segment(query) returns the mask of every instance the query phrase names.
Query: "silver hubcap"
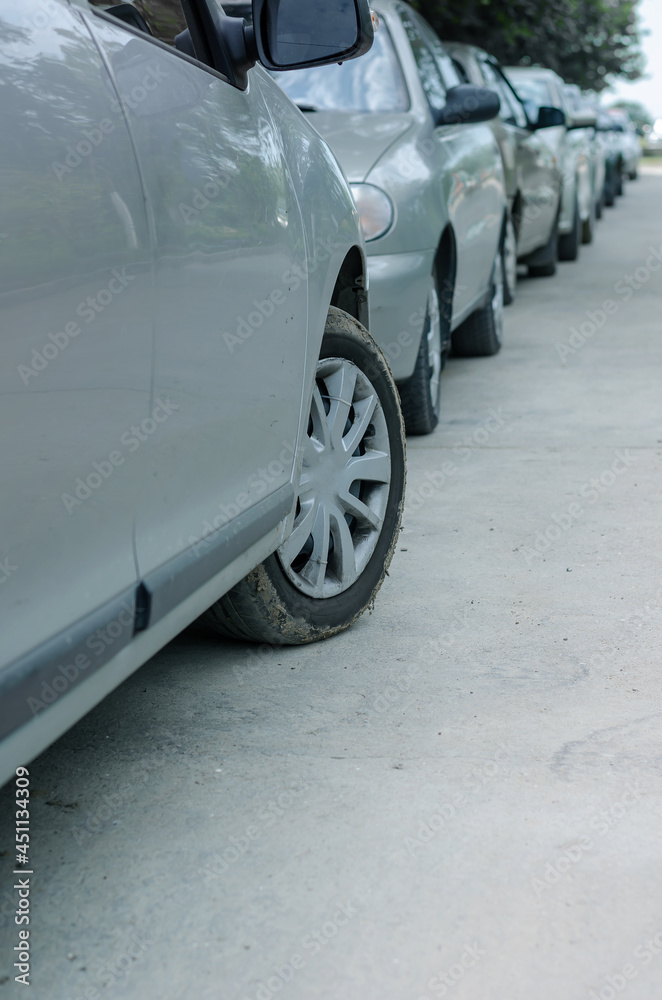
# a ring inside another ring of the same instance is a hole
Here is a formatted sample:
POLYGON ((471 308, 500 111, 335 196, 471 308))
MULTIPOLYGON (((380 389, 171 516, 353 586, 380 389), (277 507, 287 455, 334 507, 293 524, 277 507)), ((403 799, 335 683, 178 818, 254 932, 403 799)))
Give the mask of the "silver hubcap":
POLYGON ((516 237, 512 220, 507 221, 503 250, 504 277, 511 295, 513 296, 515 289, 517 278, 517 258, 516 237))
POLYGON ((300 591, 313 598, 328 598, 347 590, 361 575, 373 553, 382 528, 386 512, 391 472, 391 458, 387 424, 376 390, 356 365, 344 359, 332 358, 319 361, 311 408, 293 529, 286 542, 278 550, 279 559, 288 578, 300 591))
POLYGON ((428 360, 430 374, 429 379, 430 396, 433 408, 436 414, 439 406, 439 389, 442 363, 441 346, 441 324, 438 294, 434 288, 429 292, 426 321, 428 330, 427 334, 428 360))
POLYGON ((503 261, 500 253, 495 263, 493 286, 492 308, 494 327, 497 339, 500 345, 502 342, 504 302, 503 273, 503 261))

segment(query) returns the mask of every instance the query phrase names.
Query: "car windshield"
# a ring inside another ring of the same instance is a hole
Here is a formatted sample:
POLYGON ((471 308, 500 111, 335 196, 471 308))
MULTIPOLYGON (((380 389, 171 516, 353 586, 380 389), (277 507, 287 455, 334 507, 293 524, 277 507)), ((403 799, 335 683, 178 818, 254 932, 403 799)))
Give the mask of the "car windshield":
POLYGON ((516 93, 524 100, 530 100, 539 106, 555 106, 555 102, 550 87, 544 80, 539 78, 523 77, 513 74, 512 81, 516 93))
POLYGON ((329 110, 363 112, 381 112, 406 111, 409 107, 409 98, 400 66, 390 35, 382 22, 369 52, 361 57, 341 64, 272 74, 294 103, 308 110, 329 110))

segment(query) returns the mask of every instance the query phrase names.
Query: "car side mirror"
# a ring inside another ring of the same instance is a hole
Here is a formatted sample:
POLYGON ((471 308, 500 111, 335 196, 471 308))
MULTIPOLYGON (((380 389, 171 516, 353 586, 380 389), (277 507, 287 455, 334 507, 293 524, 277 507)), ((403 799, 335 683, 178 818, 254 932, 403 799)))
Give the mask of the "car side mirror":
POLYGON ((227 14, 216 0, 187 0, 186 11, 188 28, 175 39, 176 47, 226 76, 233 85, 243 90, 247 85, 247 72, 259 61, 268 70, 281 71, 340 62, 360 56, 369 50, 375 36, 369 0, 252 0, 252 25, 227 14))
POLYGON ((496 117, 500 109, 500 100, 496 92, 486 87, 467 84, 461 84, 449 89, 446 96, 446 106, 435 113, 435 122, 436 126, 455 124, 470 124, 488 121, 496 117))
POLYGON ((566 116, 563 110, 559 108, 547 106, 541 106, 538 110, 537 118, 532 127, 535 130, 562 126, 566 126, 566 116))
POLYGON ((589 112, 582 112, 584 113, 573 114, 568 123, 568 130, 587 128, 594 128, 597 120, 595 113, 589 112))
POLYGON ((274 0, 253 0, 253 24, 259 61, 266 68, 273 71, 282 71, 327 64, 357 57, 370 49, 373 39, 373 22, 368 0, 274 0))

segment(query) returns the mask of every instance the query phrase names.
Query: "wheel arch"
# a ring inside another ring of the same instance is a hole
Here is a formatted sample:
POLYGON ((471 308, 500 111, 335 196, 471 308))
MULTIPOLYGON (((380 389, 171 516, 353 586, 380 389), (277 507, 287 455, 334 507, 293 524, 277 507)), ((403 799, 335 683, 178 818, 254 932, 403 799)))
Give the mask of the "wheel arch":
POLYGON ((441 315, 448 325, 449 331, 452 317, 452 309, 457 267, 457 245, 452 225, 448 224, 443 231, 435 255, 433 265, 433 274, 437 282, 437 286, 441 315))
POLYGON ((365 328, 369 330, 368 293, 368 268, 364 255, 358 246, 353 246, 348 251, 342 263, 336 279, 331 299, 330 305, 338 307, 358 320, 365 328))

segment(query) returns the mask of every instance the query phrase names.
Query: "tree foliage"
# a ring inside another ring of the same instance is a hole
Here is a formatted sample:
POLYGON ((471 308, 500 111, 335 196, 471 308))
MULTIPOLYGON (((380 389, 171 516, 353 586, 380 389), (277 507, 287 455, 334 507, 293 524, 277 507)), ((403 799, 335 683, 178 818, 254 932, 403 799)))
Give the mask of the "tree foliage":
POLYGON ((638 127, 642 128, 647 125, 651 127, 654 123, 653 117, 644 105, 637 101, 619 100, 609 106, 624 110, 628 113, 631 119, 638 127))
POLYGON ((492 53, 505 65, 540 65, 555 70, 569 83, 575 83, 584 89, 603 90, 615 75, 635 80, 641 75, 643 67, 637 11, 638 0, 412 0, 413 4, 443 38, 477 45, 492 53))

